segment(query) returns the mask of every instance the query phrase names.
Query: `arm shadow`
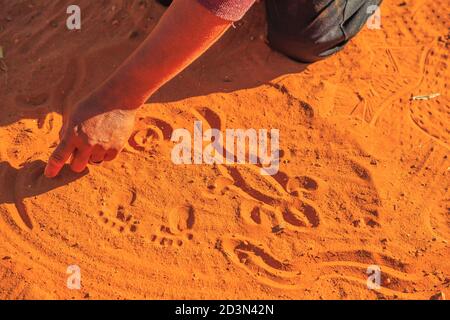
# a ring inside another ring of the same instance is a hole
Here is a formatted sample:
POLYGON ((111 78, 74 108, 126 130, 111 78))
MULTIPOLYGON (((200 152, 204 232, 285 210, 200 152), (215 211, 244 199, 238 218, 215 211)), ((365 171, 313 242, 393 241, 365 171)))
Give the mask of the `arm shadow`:
POLYGON ((300 73, 306 70, 309 65, 294 61, 271 49, 266 42, 266 18, 264 5, 259 4, 254 6, 242 21, 236 23, 236 28, 232 27, 219 41, 194 63, 164 86, 150 98, 149 103, 167 103, 182 100, 188 98, 216 93, 228 93, 240 90, 254 88, 266 84, 283 76, 300 73))
MULTIPOLYGON (((137 48, 156 25, 164 10, 162 6, 153 1, 148 3, 147 11, 137 14, 127 14, 122 23, 114 27, 114 34, 121 34, 110 39, 95 29, 90 32, 69 33, 63 28, 41 27, 39 20, 32 20, 25 30, 22 24, 11 24, 9 32, 0 31, 0 43, 6 48, 4 61, 9 67, 7 74, 0 71, 0 128, 16 123, 23 119, 36 119, 39 129, 51 130, 53 123, 51 113, 66 114, 70 108, 99 86, 137 48), (33 36, 15 45, 11 45, 11 34, 20 34, 27 31, 33 36), (67 41, 63 42, 50 43, 48 39, 58 39, 67 37, 67 41), (142 19, 141 15, 146 12, 152 16, 151 20, 142 19), (65 45, 70 40, 71 46, 65 45), (33 63, 24 63, 28 60, 33 63), (59 50, 54 50, 55 45, 59 50)), ((307 65, 295 62, 271 49, 266 43, 266 23, 265 6, 261 3, 254 5, 248 14, 225 34, 216 44, 194 63, 155 93, 149 102, 160 103, 174 102, 188 98, 218 93, 227 93, 260 86, 287 74, 300 73, 306 69, 307 65)), ((55 4, 55 8, 47 10, 44 15, 49 15, 55 10, 60 10, 62 4, 55 4)), ((101 5, 97 2, 93 10, 101 10, 101 5)), ((14 18, 23 18, 27 17, 18 13, 14 18)), ((32 16, 32 9, 27 15, 32 16)))

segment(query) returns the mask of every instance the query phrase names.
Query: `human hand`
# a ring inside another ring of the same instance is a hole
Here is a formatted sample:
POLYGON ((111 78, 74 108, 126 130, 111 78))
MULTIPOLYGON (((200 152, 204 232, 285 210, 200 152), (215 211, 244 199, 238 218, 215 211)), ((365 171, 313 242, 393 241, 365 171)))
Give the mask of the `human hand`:
POLYGON ((69 116, 64 120, 64 124, 60 134, 61 141, 49 159, 45 171, 45 176, 49 178, 53 178, 57 176, 67 161, 71 158, 70 166, 73 171, 79 173, 85 170, 88 164, 99 164, 105 161, 111 161, 118 155, 123 148, 132 132, 135 122, 136 109, 117 108, 111 109, 111 105, 105 97, 93 95, 80 103, 71 111, 69 116))

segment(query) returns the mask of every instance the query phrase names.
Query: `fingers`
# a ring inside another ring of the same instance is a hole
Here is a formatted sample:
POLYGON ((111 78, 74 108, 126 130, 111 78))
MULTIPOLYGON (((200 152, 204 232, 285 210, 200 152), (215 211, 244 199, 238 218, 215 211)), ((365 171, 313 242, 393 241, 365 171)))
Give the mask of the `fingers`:
POLYGON ((111 161, 115 159, 119 153, 119 151, 111 149, 107 151, 104 158, 104 161, 111 161))
POLYGON ((103 161, 111 161, 117 157, 119 151, 111 149, 107 151, 100 147, 91 148, 93 147, 76 148, 74 144, 69 143, 65 140, 62 140, 49 159, 45 171, 45 176, 49 178, 54 178, 59 174, 62 168, 72 155, 71 168, 74 172, 80 173, 84 171, 89 162, 96 163, 100 163, 103 161))
POLYGON ((45 176, 49 178, 53 178, 57 176, 61 170, 64 165, 70 157, 75 149, 75 148, 71 143, 67 143, 66 140, 62 140, 53 153, 50 157, 44 172, 45 176))
POLYGON ((71 168, 73 172, 79 173, 83 172, 87 166, 88 163, 91 156, 92 151, 92 147, 86 147, 81 149, 77 149, 74 153, 74 155, 71 164, 71 168))
POLYGON ((99 147, 95 147, 90 157, 90 161, 89 162, 93 164, 97 164, 106 161, 111 161, 115 159, 119 153, 120 152, 114 149, 110 149, 106 151, 103 148, 99 147))
POLYGON ((89 162, 93 164, 98 164, 104 161, 105 155, 106 153, 104 149, 100 147, 94 147, 94 149, 92 151, 89 162))

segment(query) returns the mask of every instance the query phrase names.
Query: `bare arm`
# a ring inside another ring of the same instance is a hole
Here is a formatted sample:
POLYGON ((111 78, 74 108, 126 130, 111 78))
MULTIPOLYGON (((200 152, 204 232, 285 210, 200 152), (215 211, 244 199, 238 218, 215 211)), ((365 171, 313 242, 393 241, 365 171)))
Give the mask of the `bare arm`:
POLYGON ((157 90, 200 56, 223 35, 232 23, 214 15, 196 1, 188 0, 175 0, 152 32, 140 47, 127 59, 111 77, 87 98, 76 105, 64 121, 61 142, 53 153, 49 160, 44 174, 51 178, 56 176, 67 161, 72 157, 71 165, 72 171, 79 172, 84 170, 89 162, 97 163, 113 160, 122 149, 133 130, 136 110, 157 90))
POLYGON ((188 0, 175 0, 154 30, 145 41, 126 61, 107 82, 104 90, 109 94, 112 89, 115 95, 126 104, 122 107, 137 108, 164 84, 170 80, 200 56, 221 37, 232 23, 214 15, 196 1, 188 0))

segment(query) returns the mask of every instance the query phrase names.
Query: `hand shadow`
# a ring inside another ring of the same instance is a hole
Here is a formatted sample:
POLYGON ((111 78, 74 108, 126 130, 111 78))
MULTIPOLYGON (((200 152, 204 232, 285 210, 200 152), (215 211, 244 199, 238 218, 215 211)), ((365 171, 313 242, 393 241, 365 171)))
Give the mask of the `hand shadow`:
POLYGON ((33 229, 33 222, 24 203, 25 199, 43 194, 69 184, 81 178, 89 173, 88 169, 79 174, 71 171, 68 165, 64 166, 60 174, 55 179, 49 179, 44 176, 44 170, 46 163, 41 160, 38 160, 24 164, 20 169, 13 168, 8 162, 0 162, 0 205, 5 204, 14 204, 17 210, 19 216, 24 224, 31 230, 33 229))

